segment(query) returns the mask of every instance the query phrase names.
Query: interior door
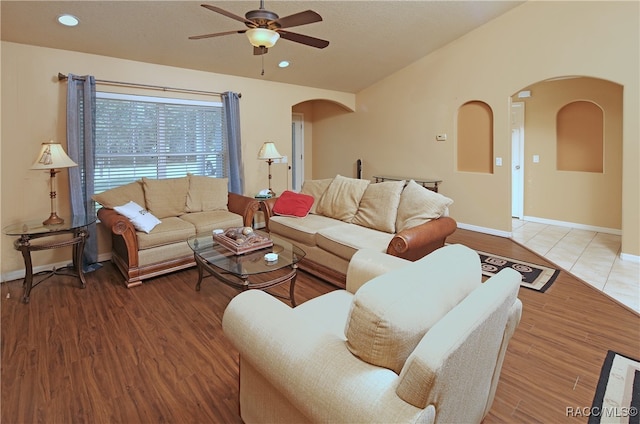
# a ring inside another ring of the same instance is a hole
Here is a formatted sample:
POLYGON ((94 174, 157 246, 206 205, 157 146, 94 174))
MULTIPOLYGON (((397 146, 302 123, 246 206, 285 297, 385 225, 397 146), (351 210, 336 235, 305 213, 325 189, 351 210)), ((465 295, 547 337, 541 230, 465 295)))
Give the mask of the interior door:
POLYGON ((297 192, 301 189, 304 178, 304 115, 294 113, 292 116, 292 159, 291 163, 292 169, 292 190, 297 192))
POLYGON ((522 219, 524 215, 524 123, 524 102, 514 102, 511 106, 511 122, 512 144, 512 158, 511 162, 512 170, 512 217, 522 219))

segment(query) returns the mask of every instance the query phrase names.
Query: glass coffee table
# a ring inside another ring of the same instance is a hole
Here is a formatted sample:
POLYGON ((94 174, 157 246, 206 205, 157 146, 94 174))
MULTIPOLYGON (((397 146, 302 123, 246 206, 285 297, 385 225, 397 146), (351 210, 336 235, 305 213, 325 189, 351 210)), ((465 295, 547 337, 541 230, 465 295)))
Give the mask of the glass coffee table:
MULTIPOLYGON (((264 290, 286 283, 290 281, 289 298, 285 298, 290 301, 292 306, 296 306, 294 295, 295 284, 297 273, 297 263, 306 255, 303 250, 289 242, 263 232, 258 233, 273 240, 273 246, 237 255, 214 240, 211 234, 192 236, 186 241, 193 251, 198 270, 198 279, 195 290, 199 292, 205 271, 219 280, 226 284, 241 290, 257 289, 264 290), (278 255, 277 260, 268 262, 265 258, 266 253, 274 253, 278 255)), ((275 296, 284 298, 284 297, 270 293, 275 296)))

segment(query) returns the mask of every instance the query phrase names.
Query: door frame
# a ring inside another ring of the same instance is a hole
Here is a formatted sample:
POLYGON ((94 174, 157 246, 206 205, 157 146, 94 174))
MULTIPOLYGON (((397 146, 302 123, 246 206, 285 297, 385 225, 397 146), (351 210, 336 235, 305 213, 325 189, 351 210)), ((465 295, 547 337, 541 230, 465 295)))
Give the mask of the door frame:
POLYGON ((511 216, 522 220, 524 216, 524 151, 525 129, 524 123, 525 117, 525 102, 511 102, 511 118, 510 122, 512 135, 511 148, 512 153, 511 158, 512 197, 511 216))
POLYGON ((292 171, 292 190, 297 192, 301 189, 304 178, 304 114, 300 113, 292 113, 292 147, 291 145, 292 157, 291 163, 292 171))

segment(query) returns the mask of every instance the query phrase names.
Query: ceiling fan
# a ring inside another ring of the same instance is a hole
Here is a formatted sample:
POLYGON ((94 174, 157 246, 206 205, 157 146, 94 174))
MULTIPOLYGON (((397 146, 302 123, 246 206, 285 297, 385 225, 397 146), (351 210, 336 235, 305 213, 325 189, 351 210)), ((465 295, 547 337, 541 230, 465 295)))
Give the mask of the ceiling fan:
POLYGON ((322 49, 329 45, 329 41, 285 30, 283 29, 322 21, 322 17, 317 13, 311 10, 304 11, 280 18, 277 14, 264 8, 264 0, 260 0, 260 8, 246 13, 244 18, 221 8, 207 4, 200 5, 207 9, 244 23, 247 29, 200 35, 188 37, 193 40, 216 37, 225 35, 245 33, 254 47, 254 55, 262 55, 267 53, 268 49, 274 46, 279 38, 322 49))

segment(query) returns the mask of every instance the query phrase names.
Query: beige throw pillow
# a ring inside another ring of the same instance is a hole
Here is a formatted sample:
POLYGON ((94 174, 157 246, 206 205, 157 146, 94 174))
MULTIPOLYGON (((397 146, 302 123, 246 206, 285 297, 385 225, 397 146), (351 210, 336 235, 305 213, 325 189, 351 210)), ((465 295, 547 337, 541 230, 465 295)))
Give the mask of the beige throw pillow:
POLYGON ((160 219, 178 216, 185 213, 186 205, 186 200, 189 187, 189 178, 185 176, 186 177, 161 179, 149 179, 143 176, 143 184, 145 195, 147 209, 154 215, 160 219))
POLYGON ((351 222, 357 211, 361 199, 370 181, 368 180, 349 178, 337 175, 329 185, 327 189, 320 199, 317 206, 317 213, 329 217, 347 222, 351 222))
POLYGON ((186 212, 195 212, 221 210, 228 210, 228 178, 215 178, 203 176, 189 175, 189 188, 186 203, 186 212))
POLYGON ((430 328, 473 290, 481 285, 481 270, 479 258, 476 252, 462 245, 450 245, 437 250, 423 258, 375 278, 360 287, 354 296, 345 331, 348 349, 365 362, 390 369, 399 374, 407 358, 430 328))
POLYGON ((145 205, 145 197, 142 182, 140 180, 127 184, 93 195, 92 199, 106 208, 112 209, 117 206, 121 206, 131 201, 132 201, 140 205, 145 205))
POLYGON ((402 181, 392 181, 370 184, 366 189, 360 201, 358 211, 351 223, 389 233, 395 233, 396 220, 398 207, 401 193, 405 184, 404 180, 402 181))
POLYGON ((452 199, 430 190, 424 187, 412 180, 411 179, 402 192, 399 203, 396 224, 396 231, 398 232, 438 218, 444 214, 449 205, 453 203, 452 199))
POLYGON ((309 195, 314 198, 314 202, 309 212, 315 215, 318 202, 328 187, 333 180, 333 178, 328 178, 330 179, 305 180, 301 189, 300 193, 309 195))

